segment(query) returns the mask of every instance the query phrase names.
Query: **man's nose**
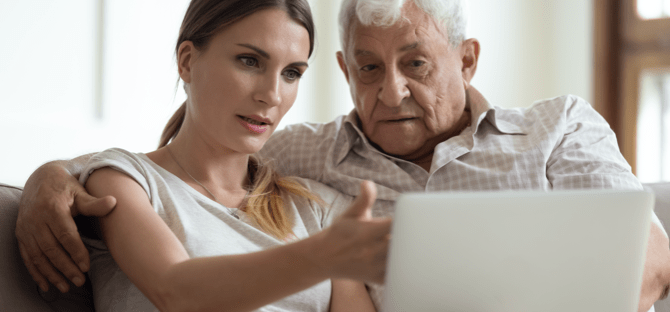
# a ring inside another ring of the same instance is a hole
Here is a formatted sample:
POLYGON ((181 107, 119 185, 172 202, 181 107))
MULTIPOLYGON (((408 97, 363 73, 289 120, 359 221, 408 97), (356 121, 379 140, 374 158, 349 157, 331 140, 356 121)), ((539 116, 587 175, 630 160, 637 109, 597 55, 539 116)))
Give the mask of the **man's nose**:
POLYGON ((262 76, 264 77, 259 82, 254 95, 254 100, 264 103, 271 106, 276 106, 282 103, 281 88, 282 84, 281 75, 268 75, 270 74, 262 76))
POLYGON ((403 100, 410 97, 410 91, 407 85, 407 78, 396 68, 387 67, 387 71, 385 72, 385 76, 379 91, 378 98, 385 105, 391 107, 399 106, 403 100))

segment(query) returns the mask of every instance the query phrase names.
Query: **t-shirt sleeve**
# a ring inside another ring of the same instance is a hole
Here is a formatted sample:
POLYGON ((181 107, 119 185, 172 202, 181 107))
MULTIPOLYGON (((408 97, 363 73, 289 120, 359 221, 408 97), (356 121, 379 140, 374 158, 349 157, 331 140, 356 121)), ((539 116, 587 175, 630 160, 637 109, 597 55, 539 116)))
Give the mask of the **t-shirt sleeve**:
POLYGON ((86 165, 80 176, 79 180, 82 185, 86 185, 87 180, 95 170, 107 167, 111 168, 127 175, 135 180, 145 191, 149 199, 153 203, 152 189, 147 177, 148 176, 146 169, 137 155, 122 149, 116 148, 112 148, 99 153, 93 156, 86 165))

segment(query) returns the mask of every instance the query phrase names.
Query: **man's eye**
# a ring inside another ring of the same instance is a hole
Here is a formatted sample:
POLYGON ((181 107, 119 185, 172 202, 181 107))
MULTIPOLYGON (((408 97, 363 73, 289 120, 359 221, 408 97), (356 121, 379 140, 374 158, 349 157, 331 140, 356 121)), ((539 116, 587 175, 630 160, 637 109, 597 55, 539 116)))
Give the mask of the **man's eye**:
POLYGON ((365 72, 369 72, 377 68, 377 66, 375 65, 366 65, 362 67, 361 68, 360 70, 365 72))
POLYGON ((414 67, 420 67, 426 64, 426 62, 425 61, 415 60, 411 62, 411 66, 414 67))
POLYGON ((244 65, 249 67, 253 67, 257 66, 258 62, 255 58, 251 57, 240 57, 239 59, 244 65))

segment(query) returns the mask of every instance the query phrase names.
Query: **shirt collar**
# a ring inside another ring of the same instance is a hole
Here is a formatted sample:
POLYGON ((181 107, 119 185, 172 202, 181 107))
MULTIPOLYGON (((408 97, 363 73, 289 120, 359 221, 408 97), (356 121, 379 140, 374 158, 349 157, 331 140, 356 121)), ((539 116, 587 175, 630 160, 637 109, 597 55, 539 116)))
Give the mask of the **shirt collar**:
POLYGON ((336 162, 338 164, 342 162, 349 152, 355 145, 358 142, 365 142, 362 144, 368 145, 367 139, 362 130, 358 127, 359 119, 355 108, 346 116, 345 116, 342 128, 344 130, 340 132, 340 138, 337 139, 338 143, 335 148, 336 162))
MULTIPOLYGON (((475 134, 481 126, 482 122, 486 120, 501 133, 510 134, 528 134, 520 126, 505 120, 504 112, 501 108, 491 106, 481 93, 472 86, 466 92, 466 107, 470 109, 472 121, 476 125, 475 134)), ((352 148, 357 144, 362 144, 369 149, 375 149, 370 144, 359 126, 359 118, 354 108, 344 119, 341 133, 335 148, 336 162, 338 165, 342 162, 352 148)))
POLYGON ((523 128, 518 125, 507 120, 505 111, 499 107, 493 107, 483 96, 480 92, 473 87, 470 87, 466 93, 466 107, 470 107, 472 121, 476 125, 474 133, 478 131, 483 121, 486 120, 501 133, 510 134, 527 134, 523 128))

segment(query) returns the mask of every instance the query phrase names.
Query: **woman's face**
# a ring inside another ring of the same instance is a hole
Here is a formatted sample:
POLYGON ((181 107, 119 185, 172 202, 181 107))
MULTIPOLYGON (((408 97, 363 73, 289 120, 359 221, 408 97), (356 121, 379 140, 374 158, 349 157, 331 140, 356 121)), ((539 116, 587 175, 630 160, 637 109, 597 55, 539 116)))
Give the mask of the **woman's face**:
POLYGON ((282 118, 295 101, 300 78, 307 68, 310 45, 308 32, 303 26, 288 16, 286 12, 278 9, 267 9, 255 13, 223 29, 212 38, 208 47, 201 51, 196 49, 189 40, 179 46, 178 60, 179 72, 185 83, 188 97, 186 126, 187 122, 193 133, 216 149, 220 148, 231 151, 250 154, 259 150, 271 135, 282 118))

